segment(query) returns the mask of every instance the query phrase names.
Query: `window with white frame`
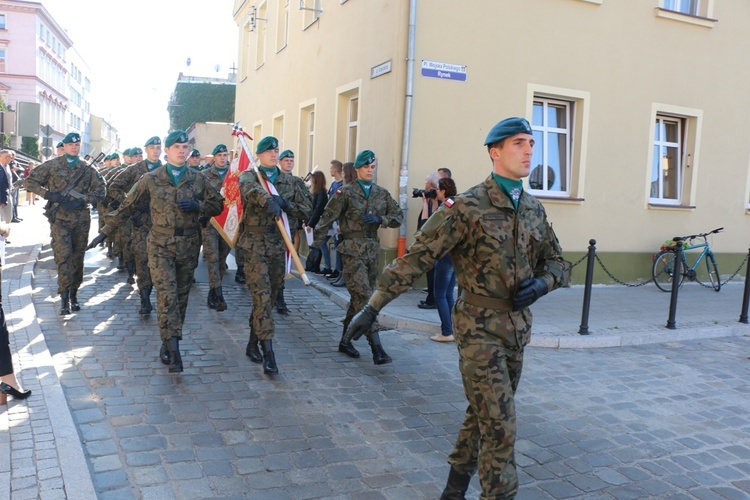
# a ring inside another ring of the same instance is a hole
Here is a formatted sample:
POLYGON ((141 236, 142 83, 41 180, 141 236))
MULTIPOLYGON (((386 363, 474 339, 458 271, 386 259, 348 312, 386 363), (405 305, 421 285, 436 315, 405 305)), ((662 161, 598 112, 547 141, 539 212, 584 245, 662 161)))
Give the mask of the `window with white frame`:
POLYGON ((655 122, 651 171, 650 203, 659 204, 677 204, 681 203, 682 189, 683 161, 684 138, 683 134, 684 124, 684 119, 665 115, 657 115, 655 122))
POLYGON ((665 9, 690 15, 700 15, 699 9, 701 1, 699 0, 664 0, 663 8, 665 9))
POLYGON ((529 188, 533 193, 556 196, 569 196, 570 192, 572 137, 573 133, 574 102, 550 98, 534 97, 532 113, 532 127, 535 143, 529 177, 529 188))
POLYGON ((284 114, 273 117, 273 136, 279 140, 280 144, 284 144, 285 133, 284 130, 285 125, 284 120, 284 114))
POLYGON ((714 7, 715 0, 660 0, 660 8, 656 9, 657 16, 698 24, 703 26, 712 27, 717 19, 713 19, 714 7), (692 17, 692 19, 684 16, 692 17))
POLYGON ((267 22, 265 22, 267 11, 267 5, 264 1, 258 8, 257 12, 256 29, 257 35, 256 58, 255 65, 256 69, 260 68, 265 62, 265 51, 267 27, 267 22))
POLYGON ((358 96, 354 96, 349 99, 348 114, 347 142, 346 151, 347 152, 346 161, 352 161, 356 158, 357 150, 358 124, 359 102, 358 96))
POLYGON ((276 52, 278 52, 287 46, 288 34, 289 12, 290 5, 289 4, 290 0, 277 0, 277 29, 276 52))
POLYGON ((323 7, 322 4, 322 0, 299 0, 299 8, 303 14, 303 30, 316 22, 321 15, 323 7))
POLYGON ((2 13, 0 13, 0 29, 7 29, 6 22, 6 14, 2 13))
POLYGON ((299 134, 299 147, 300 151, 299 153, 300 163, 297 167, 302 171, 311 171, 314 165, 315 127, 315 104, 311 104, 301 107, 300 111, 299 134))
POLYGON ((0 47, 0 73, 5 73, 7 70, 6 66, 7 58, 7 52, 5 47, 0 47))

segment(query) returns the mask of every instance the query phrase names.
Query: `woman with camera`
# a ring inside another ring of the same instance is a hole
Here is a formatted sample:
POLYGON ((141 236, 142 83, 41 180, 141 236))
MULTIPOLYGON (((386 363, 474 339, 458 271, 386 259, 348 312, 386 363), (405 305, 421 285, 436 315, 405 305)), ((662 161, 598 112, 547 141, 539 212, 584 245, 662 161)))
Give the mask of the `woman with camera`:
MULTIPOLYGON (((434 271, 434 297, 436 306, 441 322, 441 333, 430 338, 431 340, 439 342, 454 342, 452 319, 451 313, 454 303, 454 291, 456 284, 456 274, 449 254, 447 254, 435 262, 434 271)), ((451 178, 440 178, 437 185, 437 200, 442 204, 448 199, 456 195, 457 191, 455 183, 451 178)))
MULTIPOLYGON (((413 197, 422 197, 422 209, 420 213, 417 225, 417 230, 420 230, 424 224, 429 218, 439 207, 436 190, 438 186, 439 174, 436 172, 427 176, 425 182, 425 188, 421 190, 415 188, 413 191, 413 197)), ((427 298, 419 303, 418 307, 422 309, 436 309, 436 304, 434 294, 434 268, 426 272, 427 282, 427 298)))

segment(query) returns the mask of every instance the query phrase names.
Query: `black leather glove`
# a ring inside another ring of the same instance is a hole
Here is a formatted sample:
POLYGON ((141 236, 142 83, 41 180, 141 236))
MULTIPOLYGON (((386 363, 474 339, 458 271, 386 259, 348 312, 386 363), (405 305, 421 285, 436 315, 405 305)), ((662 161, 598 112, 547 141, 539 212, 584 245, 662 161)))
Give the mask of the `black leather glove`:
POLYGON ((373 308, 370 304, 367 304, 360 312, 355 315, 346 332, 342 340, 344 343, 349 343, 353 340, 358 340, 362 335, 367 333, 372 327, 376 319, 379 312, 373 308))
POLYGON ((367 214, 363 215, 362 220, 367 224, 378 224, 378 225, 382 224, 383 220, 381 216, 373 214, 367 214))
POLYGON ((66 201, 60 206, 65 210, 75 210, 83 208, 86 206, 86 201, 82 199, 71 199, 73 200, 66 201))
POLYGON ((528 307, 541 297, 547 294, 548 290, 546 282, 540 278, 527 278, 519 283, 513 303, 513 310, 518 311, 528 307))
POLYGON ((289 203, 280 196, 278 195, 272 195, 272 197, 276 202, 281 209, 286 212, 289 208, 289 203))
POLYGON ((274 218, 281 219, 283 215, 283 211, 275 199, 271 198, 266 204, 266 209, 274 218))
POLYGON ((88 245, 85 250, 89 250, 96 247, 98 245, 105 240, 106 236, 107 235, 103 233, 99 233, 88 245))
POLYGON ((204 228, 207 228, 210 218, 206 216, 200 216, 198 219, 199 224, 204 228))
POLYGON ((138 211, 141 213, 146 213, 150 212, 150 204, 148 203, 146 203, 138 207, 138 211))
POLYGON ((179 200, 178 205, 181 211, 188 213, 200 211, 200 205, 198 201, 186 198, 179 200))
POLYGON ((56 191, 48 191, 44 193, 43 198, 53 202, 62 202, 67 200, 67 197, 56 191))
POLYGON ((109 206, 112 210, 116 210, 119 208, 120 204, 120 202, 116 200, 112 200, 109 206))

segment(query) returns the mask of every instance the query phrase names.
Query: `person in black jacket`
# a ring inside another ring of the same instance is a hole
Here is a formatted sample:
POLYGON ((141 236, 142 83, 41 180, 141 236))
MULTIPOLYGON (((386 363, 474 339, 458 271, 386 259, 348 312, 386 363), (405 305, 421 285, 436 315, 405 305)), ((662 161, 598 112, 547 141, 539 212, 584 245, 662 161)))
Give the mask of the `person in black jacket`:
MULTIPOLYGON (((323 172, 317 171, 312 173, 310 191, 313 196, 312 212, 310 218, 307 223, 306 231, 312 231, 317 224, 324 210, 328 200, 328 193, 326 189, 326 178, 323 172)), ((307 260, 306 271, 317 273, 320 267, 320 263, 322 256, 322 250, 317 249, 311 249, 307 260)))

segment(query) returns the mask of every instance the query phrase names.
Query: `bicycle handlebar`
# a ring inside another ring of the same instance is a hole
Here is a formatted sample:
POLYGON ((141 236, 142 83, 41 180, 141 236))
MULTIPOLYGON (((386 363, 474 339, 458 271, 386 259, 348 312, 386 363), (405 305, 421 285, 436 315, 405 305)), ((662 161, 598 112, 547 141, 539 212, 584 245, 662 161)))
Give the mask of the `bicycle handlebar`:
POLYGON ((722 231, 725 227, 721 227, 705 233, 674 237, 672 241, 685 240, 691 240, 702 236, 705 240, 705 237, 711 234, 717 234, 722 231))

